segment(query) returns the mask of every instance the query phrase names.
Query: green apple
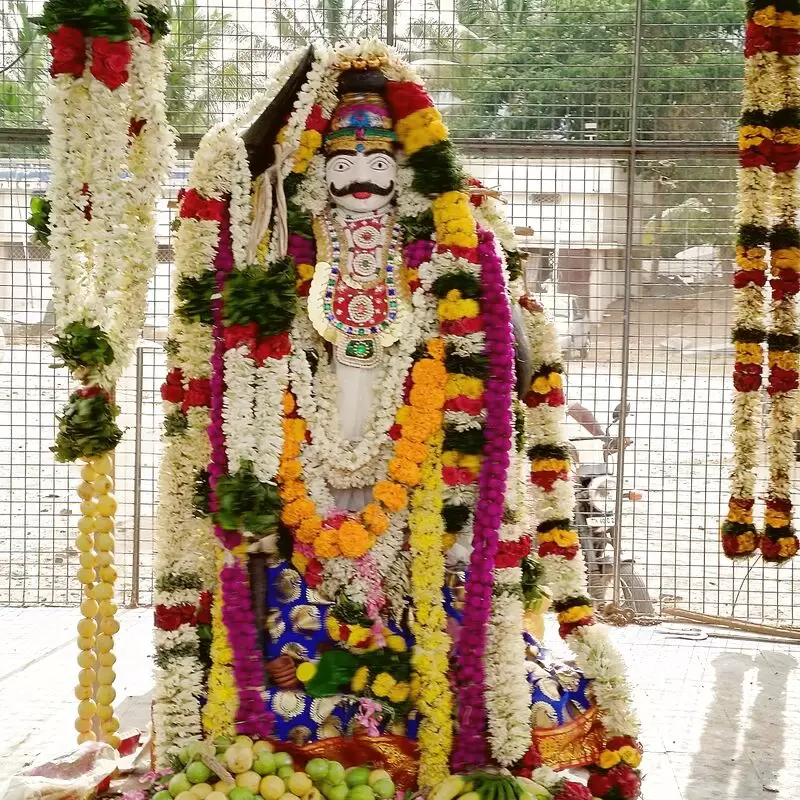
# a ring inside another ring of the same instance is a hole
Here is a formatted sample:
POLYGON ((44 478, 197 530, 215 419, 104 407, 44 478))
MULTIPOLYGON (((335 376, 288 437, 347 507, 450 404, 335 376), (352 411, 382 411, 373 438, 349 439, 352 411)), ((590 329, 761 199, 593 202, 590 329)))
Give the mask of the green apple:
POLYGON ((253 770, 262 776, 270 775, 275 773, 276 769, 275 759, 273 753, 269 751, 260 751, 257 755, 253 765, 253 770))
POLYGON ((228 800, 254 800, 254 795, 250 790, 244 787, 237 786, 228 793, 228 800))
POLYGON ((276 772, 277 776, 287 782, 295 773, 293 766, 289 765, 285 765, 279 767, 276 772))
POLYGON ((250 771, 238 774, 236 777, 236 783, 237 787, 242 787, 248 789, 253 795, 258 794, 261 777, 259 774, 254 771, 250 771))
POLYGON ((169 793, 173 798, 182 792, 188 792, 191 788, 191 783, 185 773, 181 772, 174 774, 168 784, 168 789, 169 793))
POLYGON ((201 782, 191 787, 191 793, 202 800, 203 800, 213 791, 211 785, 206 782, 201 782))
POLYGON ((275 775, 270 775, 263 778, 260 783, 259 792, 264 800, 278 800, 285 792, 285 782, 275 775))
POLYGON ((171 800, 172 796, 170 792, 166 790, 162 790, 153 795, 152 800, 171 800))
POLYGON ((174 800, 195 800, 196 796, 189 792, 181 792, 174 800))
POLYGON ((329 781, 324 781, 320 788, 323 795, 327 800, 346 800, 348 793, 348 788, 345 783, 333 784, 329 781))
POLYGON ((329 761, 327 780, 333 785, 343 784, 346 772, 344 767, 339 761, 329 761))
POLYGON ((237 774, 243 773, 251 770, 253 762, 253 755, 251 747, 246 744, 237 743, 228 748, 225 754, 225 759, 227 766, 232 773, 237 774))
POLYGON ((372 788, 365 784, 360 784, 351 788, 347 796, 347 800, 375 800, 375 794, 372 788))
POLYGON ((207 794, 206 800, 227 800, 227 795, 221 792, 217 791, 212 791, 208 796, 207 794))
POLYGON ((285 752, 275 752, 273 755, 275 761, 276 769, 285 766, 291 766, 293 762, 290 754, 285 752))
POLYGON ((188 747, 183 747, 178 753, 178 758, 182 765, 186 765, 190 763, 192 759, 192 755, 188 747))
POLYGON ((345 777, 345 781, 348 787, 352 789, 354 787, 367 785, 371 771, 366 767, 352 767, 346 771, 345 777))
POLYGON ((206 783, 212 774, 211 770, 201 761, 196 761, 189 764, 186 768, 185 773, 187 777, 192 784, 206 783))
POLYGON ((305 767, 305 771, 311 778, 315 782, 320 782, 327 779, 329 771, 329 763, 326 759, 318 758, 314 758, 309 761, 305 767))
POLYGON ((383 800, 389 800, 395 795, 396 789, 394 782, 390 779, 381 779, 372 784, 372 788, 377 797, 383 800))
POLYGON ((307 794, 313 787, 313 782, 310 776, 303 772, 296 772, 287 780, 287 788, 289 792, 301 797, 307 794))
POLYGON ((254 754, 259 754, 263 752, 267 752, 272 753, 274 750, 274 746, 270 742, 263 740, 255 742, 252 749, 254 754))
POLYGON ((371 788, 377 782, 381 780, 392 780, 391 776, 386 770, 380 769, 376 769, 371 771, 369 777, 368 784, 371 788))

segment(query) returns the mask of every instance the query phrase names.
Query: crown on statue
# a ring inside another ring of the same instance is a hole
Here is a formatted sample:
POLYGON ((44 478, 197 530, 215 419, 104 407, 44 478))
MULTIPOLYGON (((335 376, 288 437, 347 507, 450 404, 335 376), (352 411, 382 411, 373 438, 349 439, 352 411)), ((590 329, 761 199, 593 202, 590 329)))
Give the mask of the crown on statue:
POLYGON ((380 70, 368 70, 342 74, 339 85, 340 101, 332 116, 328 133, 325 140, 326 151, 330 155, 343 151, 378 151, 393 152, 397 139, 390 110, 382 94, 385 80, 380 70))

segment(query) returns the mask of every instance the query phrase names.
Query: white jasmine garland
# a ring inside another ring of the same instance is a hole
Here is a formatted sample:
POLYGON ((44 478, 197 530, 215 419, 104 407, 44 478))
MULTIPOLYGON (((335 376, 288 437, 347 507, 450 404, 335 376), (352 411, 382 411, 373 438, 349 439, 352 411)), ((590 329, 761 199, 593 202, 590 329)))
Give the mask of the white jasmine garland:
POLYGON ((504 590, 502 586, 511 585, 519 586, 517 571, 512 569, 509 583, 505 582, 502 568, 495 571, 495 591, 493 596, 491 621, 487 629, 487 640, 484 659, 488 728, 492 757, 503 766, 508 767, 522 759, 530 747, 532 731, 531 702, 531 690, 527 677, 525 643, 522 634, 523 604, 520 596, 504 590))
POLYGON ((256 430, 254 423, 254 411, 256 399, 256 379, 257 368, 253 359, 248 357, 245 344, 225 351, 223 358, 225 386, 223 402, 223 428, 229 473, 234 474, 240 469, 243 460, 255 464, 257 456, 256 430))
POLYGON ((451 426, 457 430, 462 431, 473 429, 482 429, 486 419, 486 413, 484 408, 479 414, 475 415, 457 411, 444 411, 444 418, 445 424, 451 426))
POLYGON ((282 417, 280 413, 282 399, 288 384, 289 374, 289 362, 287 357, 278 359, 266 359, 262 367, 258 367, 256 377, 253 415, 256 440, 254 471, 259 480, 266 482, 273 481, 278 470, 283 446, 282 417))

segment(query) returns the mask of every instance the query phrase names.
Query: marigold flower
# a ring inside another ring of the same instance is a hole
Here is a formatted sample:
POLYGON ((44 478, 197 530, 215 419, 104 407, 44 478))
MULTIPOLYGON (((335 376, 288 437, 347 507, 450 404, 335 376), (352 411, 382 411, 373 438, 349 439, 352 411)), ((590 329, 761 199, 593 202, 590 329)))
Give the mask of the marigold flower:
POLYGON ((314 543, 314 550, 316 555, 321 558, 333 558, 341 555, 341 551, 336 530, 331 530, 323 528, 314 543))
POLYGON ((395 685, 397 682, 392 676, 385 672, 381 672, 375 679, 372 684, 372 692, 378 697, 386 697, 395 685))
POLYGON ((297 528, 295 534, 300 542, 307 544, 313 544, 316 538, 320 533, 322 529, 322 519, 318 516, 314 516, 303 520, 297 528))
POLYGON ((389 526, 389 521, 387 516, 381 507, 378 503, 370 503, 361 511, 361 517, 364 523, 371 532, 373 534, 377 536, 385 532, 389 526))
POLYGON ((409 408, 408 419, 403 425, 403 437, 412 441, 419 442, 426 442, 439 431, 441 425, 442 417, 441 413, 419 410, 421 409, 409 408))
POLYGON ((388 692, 388 698, 390 702, 399 703, 403 703, 408 699, 410 692, 410 687, 408 683, 404 682, 399 682, 388 692))
POLYGON ((408 501, 408 496, 407 491, 404 486, 394 482, 384 480, 377 483, 373 489, 373 494, 374 498, 385 506, 389 512, 394 512, 399 511, 405 507, 408 501))
POLYGON ((349 519, 340 526, 336 532, 336 539, 340 550, 343 555, 349 558, 357 558, 363 556, 369 549, 371 545, 371 538, 369 533, 361 523, 355 520, 349 519))
POLYGON ((369 676, 369 669, 365 666, 360 666, 353 675, 351 679, 350 687, 353 692, 360 694, 366 687, 369 676))
POLYGON ((278 481, 285 482, 298 479, 302 473, 302 466, 299 461, 293 459, 281 460, 276 476, 278 481))
POLYGON ((620 763, 621 759, 619 752, 616 751, 604 750, 600 756, 597 763, 603 769, 610 769, 620 763))
POLYGON ((357 625, 348 626, 349 628, 347 639, 347 644, 352 647, 360 646, 363 647, 369 642, 370 636, 370 629, 357 625))
POLYGON ((415 386, 435 387, 444 386, 447 379, 447 372, 445 366, 439 361, 432 359, 422 359, 416 363, 412 369, 412 379, 415 386))
POLYGON ((401 635, 393 634, 386 637, 386 643, 390 650, 397 652, 403 652, 407 649, 405 640, 401 635))
POLYGON ((288 415, 292 413, 295 409, 296 405, 295 399, 292 393, 287 391, 288 392, 284 392, 282 400, 282 408, 284 415, 288 415))
POLYGON ((335 642, 341 640, 341 627, 339 622, 331 613, 326 616, 325 624, 326 630, 331 640, 335 642))
POLYGON ((779 545, 778 552, 779 557, 784 558, 789 558, 793 556, 797 553, 798 545, 797 540, 793 537, 783 537, 778 540, 779 545))
POLYGON ((305 483, 298 481, 287 481, 280 487, 280 494, 283 501, 287 504, 295 500, 305 497, 306 493, 305 483))
POLYGON ((314 273, 314 266, 310 264, 306 263, 301 263, 297 265, 297 273, 299 278, 304 281, 312 280, 314 273))
POLYGON ((309 560, 309 558, 301 553, 297 552, 293 552, 291 559, 291 563, 300 574, 304 574, 306 570, 309 560))
POLYGON ((413 406, 422 410, 435 411, 442 409, 445 400, 443 388, 426 385, 414 386, 411 391, 409 399, 413 406))
POLYGON ((465 318, 477 317, 480 312, 480 307, 478 301, 472 299, 450 300, 446 299, 440 301, 438 305, 438 313, 440 318, 446 320, 455 320, 465 318))
POLYGON ((460 456, 459 465, 460 467, 474 471, 478 471, 482 465, 483 459, 483 455, 473 454, 464 454, 460 456))
POLYGON ((484 392, 484 384, 481 379, 464 375, 449 374, 445 391, 447 398, 452 398, 461 395, 472 398, 477 398, 482 396, 484 392))
POLYGON ((428 449, 426 445, 419 442, 414 442, 404 439, 400 439, 395 446, 395 453, 399 458, 406 459, 415 463, 420 464, 426 459, 428 449))
POLYGON ((407 459, 395 457, 389 462, 387 470, 389 476, 396 481, 409 487, 417 485, 421 479, 421 472, 419 466, 415 463, 407 459))
POLYGON ((304 440, 306 431, 306 422, 301 418, 285 418, 283 421, 283 427, 285 435, 288 440, 300 442, 304 440))
MULTIPOLYGON (((439 338, 435 338, 430 340, 427 344, 427 351, 432 358, 438 361, 444 360, 445 354, 445 346, 443 340, 439 338)), ((418 362, 419 364, 424 362, 418 362)))
POLYGON ((575 606, 558 613, 557 618, 560 623, 568 623, 577 622, 583 619, 593 616, 593 608, 588 605, 581 605, 579 606, 575 606))
POLYGON ((282 521, 287 525, 293 528, 299 525, 301 521, 309 517, 313 516, 316 509, 315 504, 309 499, 301 498, 284 505, 281 515, 282 521))
POLYGON ((642 760, 641 753, 635 748, 631 746, 623 746, 618 750, 621 760, 627 763, 634 768, 638 767, 642 760))

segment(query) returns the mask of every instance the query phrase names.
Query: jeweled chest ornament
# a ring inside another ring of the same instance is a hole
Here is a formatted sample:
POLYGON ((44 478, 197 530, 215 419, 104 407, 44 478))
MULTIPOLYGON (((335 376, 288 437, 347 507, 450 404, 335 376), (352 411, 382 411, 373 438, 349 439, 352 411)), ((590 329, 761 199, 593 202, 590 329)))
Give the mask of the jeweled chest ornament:
MULTIPOLYGON (((336 344, 336 359, 342 364, 369 369, 378 363, 383 348, 398 340, 399 295, 397 281, 400 247, 400 228, 390 214, 357 218, 349 218, 331 214, 322 219, 320 227, 329 250, 330 262, 327 266, 322 303, 322 319, 317 320, 327 329, 317 331, 336 344)), ((315 281, 323 279, 323 264, 319 264, 315 281)))

